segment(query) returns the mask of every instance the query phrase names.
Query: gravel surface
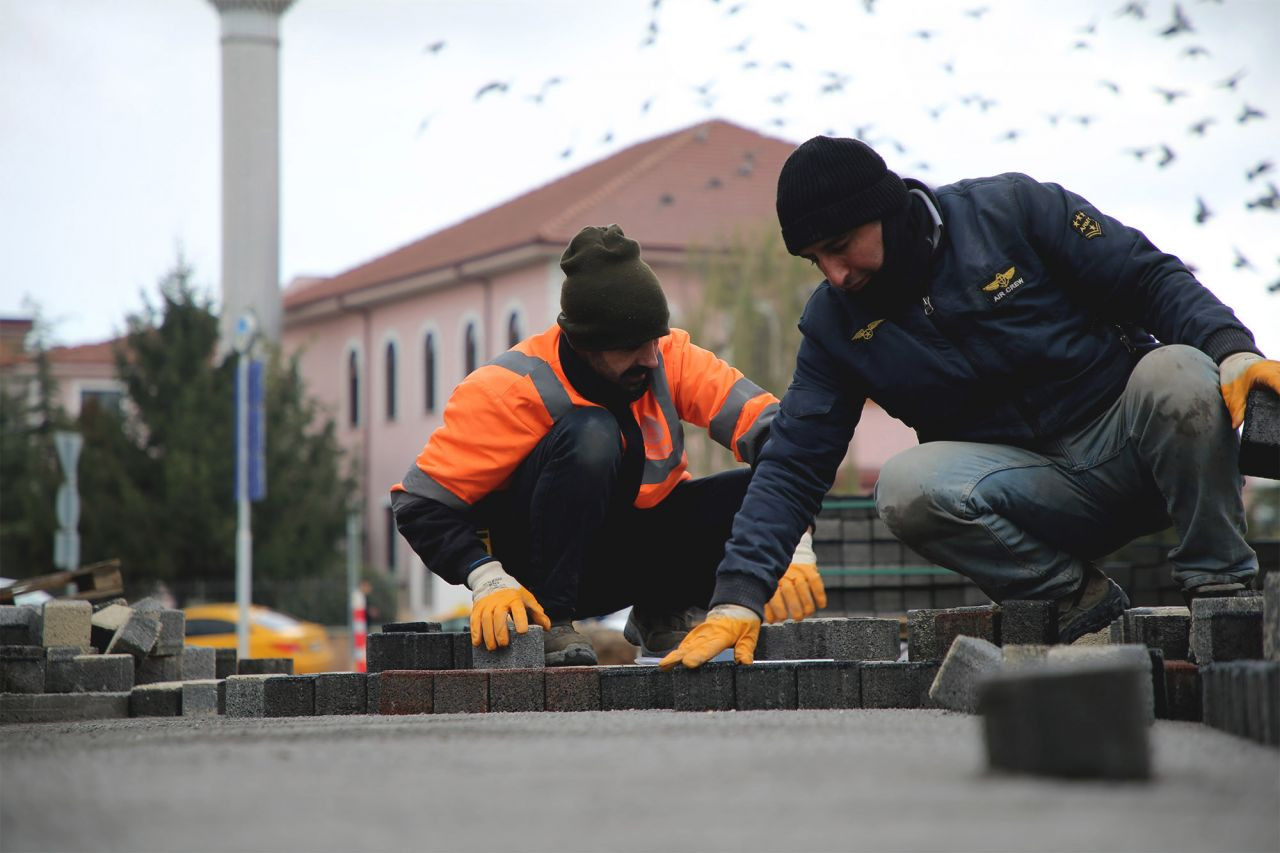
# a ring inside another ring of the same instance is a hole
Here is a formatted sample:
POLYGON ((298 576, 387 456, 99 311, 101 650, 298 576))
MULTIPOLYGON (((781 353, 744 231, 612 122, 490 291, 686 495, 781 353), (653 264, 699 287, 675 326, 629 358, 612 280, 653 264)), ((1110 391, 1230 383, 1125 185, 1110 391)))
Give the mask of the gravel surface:
POLYGON ((978 718, 938 711, 861 711, 705 713, 638 712, 272 719, 151 719, 0 726, 0 850, 257 851, 445 850, 576 851, 936 850, 975 851, 1280 850, 1280 752, 1194 724, 1160 721, 1153 729, 1156 776, 1150 783, 1071 782, 987 773, 978 718))

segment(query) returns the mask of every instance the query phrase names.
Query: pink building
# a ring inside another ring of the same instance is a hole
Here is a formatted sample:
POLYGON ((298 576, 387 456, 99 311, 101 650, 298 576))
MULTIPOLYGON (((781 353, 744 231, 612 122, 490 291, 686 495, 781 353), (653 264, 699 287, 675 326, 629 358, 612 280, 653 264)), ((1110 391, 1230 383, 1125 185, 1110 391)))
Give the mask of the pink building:
MULTIPOLYGON (((566 243, 584 226, 617 223, 642 245, 643 255, 663 282, 677 327, 700 296, 686 260, 691 249, 722 244, 732 232, 774 222, 775 178, 794 145, 723 121, 711 121, 634 146, 480 214, 334 276, 295 282, 284 293, 284 349, 298 354, 310 392, 326 404, 337 421, 339 436, 355 458, 364 502, 366 560, 390 569, 407 592, 406 612, 418 618, 469 600, 467 591, 435 580, 395 531, 388 491, 403 475, 440 419, 450 391, 467 373, 556 319, 562 274, 557 263, 566 243)), ((915 434, 874 406, 868 406, 846 464, 856 465, 861 488, 869 489, 882 462, 896 451, 915 444, 915 434)))

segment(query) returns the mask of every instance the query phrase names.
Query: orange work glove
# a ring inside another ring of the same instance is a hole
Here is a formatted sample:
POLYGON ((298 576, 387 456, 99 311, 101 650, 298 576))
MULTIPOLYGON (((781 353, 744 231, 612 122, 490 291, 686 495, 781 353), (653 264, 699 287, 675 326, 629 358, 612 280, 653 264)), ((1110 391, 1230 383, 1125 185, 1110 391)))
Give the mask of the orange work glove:
POLYGON ((827 604, 825 589, 817 568, 811 535, 807 530, 802 536, 787 570, 779 580, 777 590, 765 607, 764 614, 766 623, 775 623, 791 618, 797 621, 812 615, 817 609, 824 608, 827 604))
POLYGON ((515 579, 505 572, 498 561, 489 561, 470 573, 467 585, 473 590, 473 601, 470 621, 472 646, 479 646, 482 641, 489 651, 509 645, 508 617, 513 621, 517 634, 527 633, 530 615, 535 623, 547 630, 551 629, 551 621, 533 595, 515 579))
POLYGON ((1220 387, 1223 398, 1231 416, 1233 428, 1240 428, 1244 419, 1246 402, 1249 392, 1255 387, 1266 387, 1280 395, 1280 361, 1269 360, 1250 352, 1239 352, 1228 357, 1220 364, 1220 387))
POLYGON ((740 664, 752 664, 761 625, 760 617, 747 607, 722 603, 709 610, 705 621, 692 629, 678 647, 661 660, 658 667, 663 670, 669 670, 682 663, 688 668, 696 668, 728 648, 733 648, 735 661, 740 664))

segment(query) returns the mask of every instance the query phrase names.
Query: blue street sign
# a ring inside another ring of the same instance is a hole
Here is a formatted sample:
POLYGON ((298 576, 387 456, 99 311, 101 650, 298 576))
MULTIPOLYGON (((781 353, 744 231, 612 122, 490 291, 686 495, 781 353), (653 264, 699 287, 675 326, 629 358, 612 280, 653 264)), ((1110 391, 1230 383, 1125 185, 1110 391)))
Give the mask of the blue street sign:
MULTIPOLYGON (((265 431, 264 366, 262 361, 254 359, 248 364, 248 498, 252 501, 261 501, 266 495, 265 431)), ((241 447, 237 435, 237 455, 236 476, 234 484, 236 497, 239 493, 240 454, 246 451, 241 447)), ((239 372, 237 372, 236 393, 236 415, 238 423, 241 396, 239 386, 239 372)))

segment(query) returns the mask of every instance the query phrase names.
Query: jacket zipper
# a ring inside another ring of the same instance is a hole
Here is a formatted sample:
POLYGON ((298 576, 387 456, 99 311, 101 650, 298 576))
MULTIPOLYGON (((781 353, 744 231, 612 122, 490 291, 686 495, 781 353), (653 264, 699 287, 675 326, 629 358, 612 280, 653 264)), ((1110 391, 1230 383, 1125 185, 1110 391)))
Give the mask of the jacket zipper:
POLYGON ((934 309, 932 305, 930 296, 926 295, 922 299, 923 310, 926 316, 932 315, 934 309))

